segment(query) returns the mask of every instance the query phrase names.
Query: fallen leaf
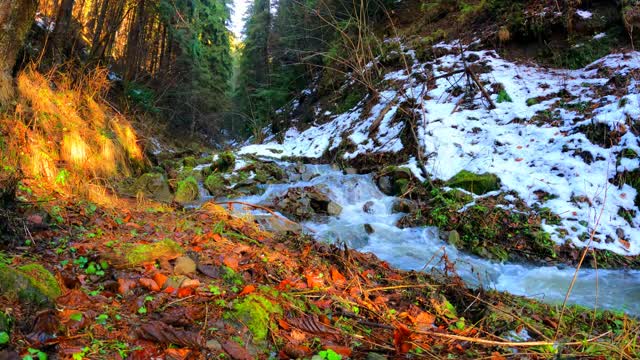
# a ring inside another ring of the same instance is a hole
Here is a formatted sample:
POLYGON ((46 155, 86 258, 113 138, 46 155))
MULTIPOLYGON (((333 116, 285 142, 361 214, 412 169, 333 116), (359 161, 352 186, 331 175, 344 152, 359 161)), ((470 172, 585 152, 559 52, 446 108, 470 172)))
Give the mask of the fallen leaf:
POLYGON ((280 327, 286 330, 289 330, 291 328, 288 323, 284 320, 282 319, 278 319, 278 323, 280 327))
POLYGON ((401 353, 405 353, 411 350, 411 345, 407 343, 410 340, 411 334, 410 330, 403 324, 399 324, 397 328, 395 329, 394 334, 394 345, 397 351, 401 353), (408 344, 408 349, 407 347, 408 344))
POLYGON ((160 288, 163 288, 168 278, 167 276, 159 272, 158 272, 154 275, 154 279, 153 279, 160 288))
POLYGON ((255 291, 255 286, 254 286, 250 284, 246 286, 245 286, 243 290, 238 294, 239 298, 241 296, 247 295, 255 291))
POLYGON ((235 360, 249 360, 254 359, 247 350, 234 341, 230 340, 222 345, 223 349, 235 360))
POLYGON ((135 332, 138 337, 144 339, 160 343, 169 344, 173 344, 190 348, 200 348, 204 347, 205 341, 203 337, 199 333, 195 332, 177 329, 160 321, 152 321, 148 323, 140 325, 135 332))
POLYGON ((433 315, 426 312, 422 312, 416 316, 415 319, 415 324, 418 329, 423 330, 430 330, 432 327, 435 321, 436 317, 433 315))
POLYGON ((161 289, 158 285, 153 279, 145 278, 140 278, 139 281, 140 285, 152 291, 160 291, 161 289))
POLYGON ((192 351, 188 349, 183 348, 181 349, 174 348, 170 348, 165 350, 166 360, 184 360, 188 358, 192 351))
POLYGON ((178 289, 177 294, 178 298, 182 298, 190 296, 194 294, 195 293, 195 289, 191 287, 185 287, 178 289))
POLYGON ((239 260, 237 257, 233 256, 226 256, 223 261, 223 264, 235 271, 237 271, 239 266, 239 260))
POLYGON ((515 160, 516 162, 520 162, 523 161, 523 158, 516 158, 515 160))
POLYGON ((305 333, 295 329, 294 328, 291 332, 290 336, 293 341, 295 344, 299 344, 303 343, 306 339, 306 337, 305 333))
POLYGON ((348 347, 333 345, 327 345, 326 348, 332 350, 336 353, 343 356, 344 357, 350 357, 352 353, 352 350, 348 347))
POLYGON ((619 241, 626 249, 630 249, 630 245, 629 241, 627 241, 623 239, 619 239, 619 241))
POLYGON ((324 282, 320 275, 312 272, 308 272, 304 274, 307 281, 307 286, 310 288, 319 288, 323 286, 324 282))
POLYGON ((118 293, 122 295, 126 294, 128 292, 132 289, 134 289, 137 285, 136 281, 132 279, 128 279, 120 278, 118 280, 118 293))
POLYGON ((330 270, 331 274, 331 278, 335 286, 342 287, 346 284, 346 278, 334 267, 333 266, 330 270))
POLYGON ((199 287, 201 283, 200 282, 198 279, 185 279, 180 285, 181 288, 195 288, 199 287))

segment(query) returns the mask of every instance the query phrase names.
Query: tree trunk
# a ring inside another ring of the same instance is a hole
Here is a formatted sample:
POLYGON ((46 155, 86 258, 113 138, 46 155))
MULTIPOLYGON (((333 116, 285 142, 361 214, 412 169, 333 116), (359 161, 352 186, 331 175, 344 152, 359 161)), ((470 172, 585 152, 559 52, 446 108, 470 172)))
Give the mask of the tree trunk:
POLYGON ((12 72, 18 53, 22 47, 24 39, 34 20, 36 10, 38 4, 38 0, 0 0, 0 106, 4 106, 8 104, 13 97, 14 91, 13 87, 12 72))

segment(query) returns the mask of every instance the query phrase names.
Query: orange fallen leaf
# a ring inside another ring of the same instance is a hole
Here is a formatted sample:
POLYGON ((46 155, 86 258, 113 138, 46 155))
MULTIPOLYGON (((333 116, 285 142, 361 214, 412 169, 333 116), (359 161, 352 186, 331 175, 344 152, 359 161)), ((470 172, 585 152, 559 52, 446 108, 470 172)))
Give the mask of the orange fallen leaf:
POLYGON ((237 257, 233 256, 226 256, 223 261, 224 265, 225 265, 235 271, 237 271, 239 266, 239 260, 237 257))
POLYGON ((250 284, 246 286, 245 286, 243 290, 238 294, 238 296, 242 296, 247 295, 255 291, 255 286, 254 286, 250 284))
POLYGON ((522 158, 516 158, 515 160, 516 162, 520 162, 524 159, 522 158))
POLYGON ((336 353, 343 356, 344 357, 350 357, 352 353, 352 351, 350 348, 342 346, 332 345, 327 345, 326 348, 329 349, 333 350, 336 353))
POLYGON ((334 267, 333 266, 330 270, 331 274, 331 278, 334 284, 335 285, 341 287, 345 285, 346 283, 346 278, 334 267))
POLYGON ((193 295, 195 293, 195 289, 191 287, 183 287, 177 290, 177 297, 180 298, 182 298, 193 295))
POLYGON ((161 289, 158 285, 153 279, 146 278, 142 278, 138 280, 140 284, 141 285, 152 291, 160 291, 161 289))
POLYGON ((435 316, 429 313, 425 312, 422 312, 416 316, 415 319, 415 324, 418 329, 423 330, 430 330, 434 323, 436 318, 435 316))
POLYGON ((401 353, 405 353, 411 350, 411 344, 406 343, 409 341, 411 336, 411 332, 404 324, 399 324, 397 328, 395 329, 394 334, 394 344, 397 351, 401 353))
POLYGON ((282 319, 278 319, 278 322, 279 326, 285 330, 289 330, 291 328, 289 324, 284 320, 282 319))
POLYGON ((118 290, 119 294, 123 295, 127 293, 130 290, 136 287, 136 285, 137 285, 135 281, 136 280, 119 278, 118 281, 118 286, 119 284, 118 290))
POLYGON ((619 241, 626 249, 630 249, 630 243, 627 241, 623 239, 619 239, 619 241))
POLYGON ((491 356, 491 360, 506 360, 506 358, 499 353, 497 352, 493 352, 491 356))
POLYGON ((324 285, 324 281, 323 280, 320 276, 320 274, 315 274, 312 272, 308 272, 304 274, 307 281, 307 286, 310 288, 319 288, 323 286, 324 285))
POLYGON ((157 272, 154 276, 153 280, 155 281, 160 288, 163 288, 168 278, 167 276, 159 272, 157 272))
POLYGON ((165 350, 166 359, 179 360, 185 360, 191 354, 191 350, 183 348, 181 349, 174 348, 170 348, 165 350))

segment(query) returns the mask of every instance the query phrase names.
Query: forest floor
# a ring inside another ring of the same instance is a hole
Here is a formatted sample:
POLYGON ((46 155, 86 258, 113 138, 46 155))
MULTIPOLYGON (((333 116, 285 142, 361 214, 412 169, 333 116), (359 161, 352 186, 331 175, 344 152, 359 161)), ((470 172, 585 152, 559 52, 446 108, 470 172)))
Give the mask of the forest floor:
MULTIPOLYGON (((445 275, 398 271, 374 256, 318 242, 306 236, 294 234, 280 235, 263 231, 251 217, 231 214, 222 206, 209 202, 194 210, 186 210, 140 199, 119 199, 109 208, 60 196, 43 203, 50 217, 36 211, 26 211, 24 240, 0 258, 0 278, 4 292, 0 297, 0 359, 38 359, 53 358, 94 359, 212 359, 299 358, 330 359, 363 358, 536 359, 555 358, 636 359, 640 354, 637 344, 640 327, 638 321, 621 313, 594 311, 582 307, 550 305, 501 293, 467 288, 450 264, 445 275), (8 291, 7 280, 17 288, 8 291)), ((22 205, 38 203, 38 184, 24 180, 19 187, 18 198, 22 205)))

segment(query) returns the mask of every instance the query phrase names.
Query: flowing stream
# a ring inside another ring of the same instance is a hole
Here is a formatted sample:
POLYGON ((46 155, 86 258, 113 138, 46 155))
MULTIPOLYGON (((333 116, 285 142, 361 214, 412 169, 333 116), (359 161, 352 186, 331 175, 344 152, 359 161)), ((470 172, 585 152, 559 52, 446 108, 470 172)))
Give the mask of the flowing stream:
MULTIPOLYGON (((493 262, 463 253, 441 240, 437 228, 429 227, 400 229, 394 225, 404 215, 391 212, 395 197, 385 196, 377 187, 371 175, 346 175, 326 165, 305 165, 306 179, 313 178, 306 181, 300 180, 285 184, 266 185, 265 194, 245 197, 240 201, 269 206, 275 197, 283 195, 289 188, 311 186, 323 184, 330 190, 329 197, 344 208, 338 217, 330 217, 321 223, 309 222, 302 223, 318 240, 330 242, 340 241, 359 251, 372 253, 399 269, 428 271, 434 268, 442 269, 444 264, 440 260, 445 251, 450 261, 455 262, 456 271, 470 286, 481 286, 537 299, 551 303, 562 303, 576 268, 551 266, 533 266, 493 262), (366 202, 373 202, 368 213, 363 208, 366 202), (375 230, 369 235, 365 230, 365 223, 375 230)), ((630 270, 603 270, 581 269, 568 302, 592 308, 620 310, 633 315, 640 315, 640 271, 630 270)))

